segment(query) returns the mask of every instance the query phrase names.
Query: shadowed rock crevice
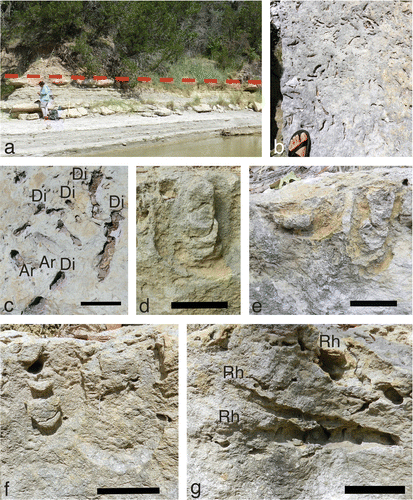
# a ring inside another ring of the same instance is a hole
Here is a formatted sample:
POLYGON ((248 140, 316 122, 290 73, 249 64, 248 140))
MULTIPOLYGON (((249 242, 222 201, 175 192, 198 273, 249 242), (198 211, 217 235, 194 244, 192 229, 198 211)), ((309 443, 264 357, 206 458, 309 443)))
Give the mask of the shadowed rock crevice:
POLYGON ((251 171, 250 222, 250 309, 253 314, 253 305, 256 301, 262 305, 260 314, 411 314, 411 186, 402 184, 403 179, 411 177, 411 169, 407 167, 340 167, 341 171, 327 167, 264 167, 251 171), (293 172, 298 180, 279 189, 272 189, 273 180, 283 178, 293 172), (353 306, 354 301, 396 301, 397 305, 377 305, 353 306))
POLYGON ((319 362, 321 369, 330 375, 333 380, 337 380, 341 379, 344 372, 346 368, 347 361, 345 355, 340 350, 328 349, 320 349, 319 362))
POLYGON ((228 500, 262 499, 319 500, 344 499, 344 486, 351 484, 398 484, 406 486, 406 497, 411 496, 411 349, 411 325, 251 325, 190 325, 188 339, 188 478, 192 483, 201 473, 210 497, 228 500), (225 350, 220 349, 211 341, 230 326, 232 331, 225 350), (334 336, 334 347, 320 347, 321 337, 324 345, 334 336), (386 476, 376 476, 379 470, 392 471, 386 476))
POLYGON ((110 215, 111 221, 105 224, 105 231, 106 241, 101 252, 99 253, 100 259, 98 265, 99 270, 98 273, 98 280, 102 281, 106 278, 109 273, 112 260, 114 253, 115 253, 117 240, 119 237, 119 229, 120 221, 124 220, 124 218, 119 211, 112 211, 110 215))
POLYGON ((92 217, 96 217, 98 215, 100 210, 96 195, 98 189, 104 178, 104 175, 99 168, 99 170, 94 170, 91 175, 91 179, 88 186, 89 194, 92 205, 92 217))
POLYGON ((44 297, 40 296, 36 296, 27 306, 23 311, 22 314, 28 315, 33 314, 41 314, 46 304, 46 300, 44 297))
POLYGON ((62 271, 58 271, 49 286, 50 289, 52 289, 60 284, 64 281, 66 276, 64 272, 62 271))
POLYGON ((27 370, 29 373, 36 374, 41 372, 43 368, 44 364, 44 359, 40 358, 39 358, 28 367, 27 370))

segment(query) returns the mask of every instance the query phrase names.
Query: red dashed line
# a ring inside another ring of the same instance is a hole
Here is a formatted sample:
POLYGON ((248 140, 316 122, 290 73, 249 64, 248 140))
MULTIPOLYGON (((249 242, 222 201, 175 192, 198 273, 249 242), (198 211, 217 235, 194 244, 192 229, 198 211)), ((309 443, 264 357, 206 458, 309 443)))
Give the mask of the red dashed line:
MULTIPOLYGON (((182 78, 182 83, 196 83, 196 78, 182 78)), ((174 78, 159 78, 160 83, 172 83, 174 80, 174 78)), ((233 84, 241 84, 241 80, 227 79, 226 83, 230 85, 233 84)), ((143 82, 150 82, 152 79, 149 77, 138 77, 136 81, 143 82)), ((211 84, 217 84, 219 80, 215 79, 204 79, 204 83, 211 84)), ((261 85, 263 81, 259 80, 248 80, 248 84, 255 85, 261 85)), ((17 74, 5 74, 4 77, 6 79, 14 79, 19 78, 17 74)), ((85 80, 85 76, 75 75, 71 75, 71 80, 85 80)), ((93 80, 97 81, 100 80, 106 80, 109 78, 106 76, 97 76, 93 76, 93 80)), ((115 81, 124 81, 126 82, 130 80, 129 77, 115 77, 115 81)), ((62 79, 64 75, 49 75, 49 79, 62 79)), ((34 78, 39 79, 42 77, 40 75, 28 74, 26 78, 34 78)))

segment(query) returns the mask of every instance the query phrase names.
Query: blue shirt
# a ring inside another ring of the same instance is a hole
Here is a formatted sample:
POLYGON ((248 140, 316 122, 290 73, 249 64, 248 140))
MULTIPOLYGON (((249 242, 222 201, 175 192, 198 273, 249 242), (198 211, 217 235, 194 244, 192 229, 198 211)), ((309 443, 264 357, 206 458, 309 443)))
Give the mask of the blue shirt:
POLYGON ((41 89, 40 94, 40 100, 45 102, 49 102, 50 100, 50 91, 49 87, 45 84, 41 89))

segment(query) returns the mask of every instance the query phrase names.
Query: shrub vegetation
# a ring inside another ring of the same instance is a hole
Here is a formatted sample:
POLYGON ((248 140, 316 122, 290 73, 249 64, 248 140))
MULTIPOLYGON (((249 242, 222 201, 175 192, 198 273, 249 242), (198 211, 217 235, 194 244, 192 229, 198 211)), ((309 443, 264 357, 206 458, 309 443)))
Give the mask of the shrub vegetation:
POLYGON ((181 72, 180 76, 203 78, 220 78, 242 68, 246 64, 261 61, 261 2, 237 1, 229 2, 157 1, 91 1, 1 1, 2 21, 2 45, 7 47, 12 45, 25 53, 27 61, 31 62, 41 55, 56 54, 73 71, 83 70, 83 75, 105 74, 111 77, 120 76, 142 76, 144 71, 151 75, 165 75, 169 72, 178 78, 176 67, 181 72))

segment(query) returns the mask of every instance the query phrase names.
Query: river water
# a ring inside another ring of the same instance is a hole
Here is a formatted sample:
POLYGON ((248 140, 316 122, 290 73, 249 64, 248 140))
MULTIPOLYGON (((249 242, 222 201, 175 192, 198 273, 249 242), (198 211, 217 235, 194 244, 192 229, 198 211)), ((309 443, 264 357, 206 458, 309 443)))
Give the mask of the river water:
POLYGON ((261 146, 261 135, 247 135, 243 136, 216 137, 208 138, 191 138, 180 141, 161 141, 153 143, 141 144, 132 146, 118 147, 87 154, 72 155, 75 156, 98 157, 261 157, 262 153, 261 146))

